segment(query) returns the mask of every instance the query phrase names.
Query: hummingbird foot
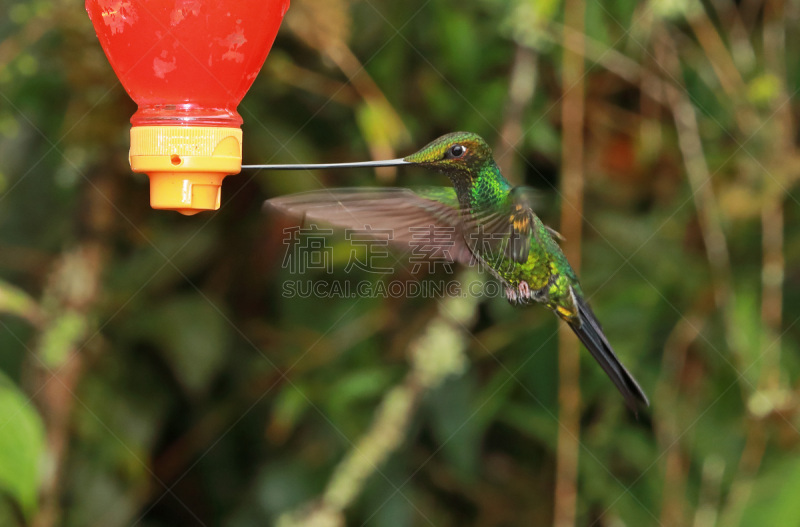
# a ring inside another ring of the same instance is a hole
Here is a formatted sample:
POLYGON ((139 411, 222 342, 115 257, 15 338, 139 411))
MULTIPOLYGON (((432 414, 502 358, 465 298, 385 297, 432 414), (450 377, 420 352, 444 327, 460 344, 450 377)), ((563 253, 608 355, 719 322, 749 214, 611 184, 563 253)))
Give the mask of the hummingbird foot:
POLYGON ((509 285, 505 288, 505 293, 508 300, 512 305, 520 305, 529 304, 535 295, 532 295, 529 285, 526 281, 520 281, 516 287, 509 285))
POLYGON ((506 287, 505 290, 506 297, 510 304, 514 305, 518 305, 518 294, 516 289, 512 287, 506 287))
POLYGON ((529 285, 525 280, 521 280, 517 286, 518 290, 518 298, 520 303, 530 301, 531 297, 531 293, 529 285))

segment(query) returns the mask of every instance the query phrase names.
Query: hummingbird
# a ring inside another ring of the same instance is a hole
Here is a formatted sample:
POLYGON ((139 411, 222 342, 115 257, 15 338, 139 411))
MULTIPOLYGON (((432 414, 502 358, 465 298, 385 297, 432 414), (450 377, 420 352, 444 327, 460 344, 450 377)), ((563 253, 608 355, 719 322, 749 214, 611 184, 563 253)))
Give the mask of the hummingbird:
POLYGON ((477 134, 466 132, 456 132, 439 137, 415 153, 400 159, 367 162, 300 165, 246 165, 242 167, 292 170, 412 165, 436 171, 448 177, 453 187, 391 188, 350 188, 326 189, 277 197, 266 201, 265 207, 342 227, 357 228, 392 229, 394 243, 412 244, 411 227, 435 226, 448 228, 451 236, 434 236, 424 243, 434 243, 434 250, 427 255, 470 265, 479 264, 502 283, 508 301, 513 305, 544 304, 570 327, 622 394, 628 407, 635 413, 649 403, 644 391, 618 358, 606 337, 596 316, 586 300, 578 278, 557 242, 561 235, 543 223, 533 210, 534 196, 530 189, 512 186, 502 174, 487 143, 477 134))

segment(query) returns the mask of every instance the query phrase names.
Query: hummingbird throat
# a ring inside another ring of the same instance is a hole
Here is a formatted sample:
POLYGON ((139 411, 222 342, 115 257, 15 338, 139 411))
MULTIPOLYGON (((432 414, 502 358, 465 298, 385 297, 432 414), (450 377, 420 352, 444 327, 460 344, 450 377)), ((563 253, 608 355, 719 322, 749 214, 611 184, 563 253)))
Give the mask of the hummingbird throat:
POLYGON ((495 163, 491 162, 476 171, 461 171, 457 174, 448 174, 455 189, 461 206, 474 211, 495 210, 501 210, 507 202, 508 195, 513 187, 504 177, 495 163))

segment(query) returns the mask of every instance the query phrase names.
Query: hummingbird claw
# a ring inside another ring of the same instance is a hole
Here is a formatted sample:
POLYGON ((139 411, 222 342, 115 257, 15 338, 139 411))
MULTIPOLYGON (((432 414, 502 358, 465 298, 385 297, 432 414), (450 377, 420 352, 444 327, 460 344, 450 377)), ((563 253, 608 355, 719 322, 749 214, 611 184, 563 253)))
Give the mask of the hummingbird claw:
POLYGON ((517 290, 512 287, 506 287, 505 291, 507 299, 512 305, 517 305, 518 303, 518 297, 517 290))

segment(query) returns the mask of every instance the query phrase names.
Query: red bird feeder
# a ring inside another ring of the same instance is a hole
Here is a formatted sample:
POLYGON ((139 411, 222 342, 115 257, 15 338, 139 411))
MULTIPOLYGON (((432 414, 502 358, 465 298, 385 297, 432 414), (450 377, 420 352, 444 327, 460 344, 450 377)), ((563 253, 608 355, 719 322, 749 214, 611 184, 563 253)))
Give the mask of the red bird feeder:
POLYGON ((138 105, 138 110, 132 117, 130 161, 133 172, 145 172, 150 178, 151 207, 158 209, 175 210, 187 215, 220 208, 220 183, 226 175, 239 173, 241 166, 242 117, 235 110, 257 75, 268 54, 289 4, 289 0, 241 0, 228 2, 204 0, 86 0, 86 8, 105 53, 126 91, 138 105))

